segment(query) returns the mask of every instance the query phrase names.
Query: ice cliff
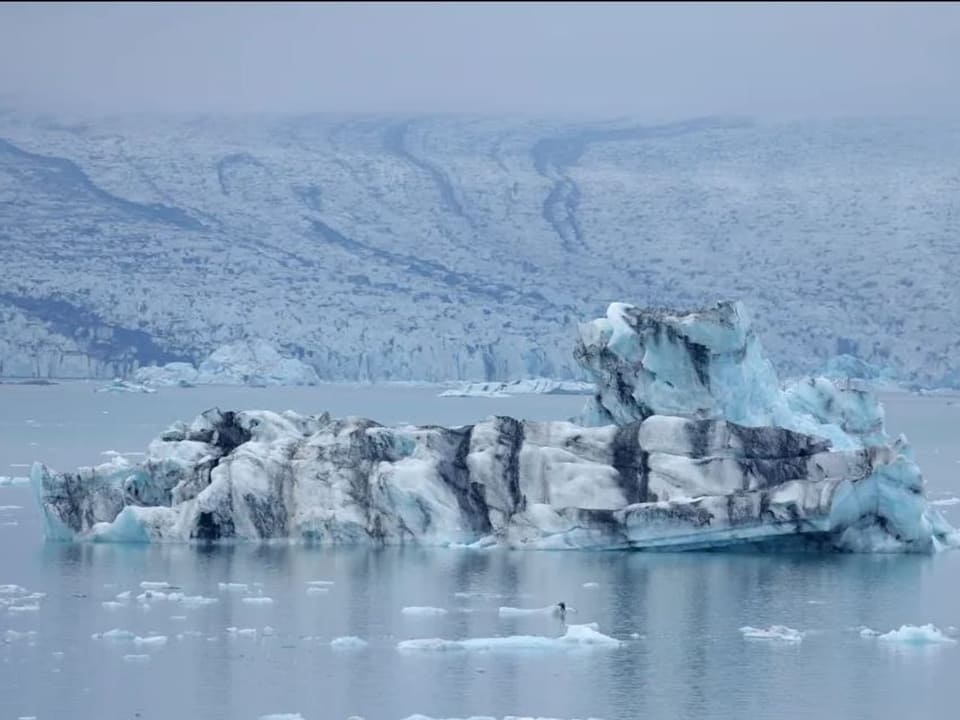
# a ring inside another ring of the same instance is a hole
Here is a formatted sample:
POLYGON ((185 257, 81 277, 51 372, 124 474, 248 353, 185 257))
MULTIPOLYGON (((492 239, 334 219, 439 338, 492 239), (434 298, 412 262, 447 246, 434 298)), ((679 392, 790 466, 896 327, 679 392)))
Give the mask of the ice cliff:
POLYGON ((207 411, 189 424, 177 423, 152 442, 145 460, 133 466, 120 460, 74 473, 56 473, 36 463, 30 475, 45 515, 49 538, 112 541, 254 540, 285 539, 323 543, 411 543, 544 548, 702 549, 761 542, 779 546, 856 551, 931 551, 954 542, 955 532, 925 500, 923 479, 902 437, 890 444, 884 432, 882 410, 874 397, 818 377, 782 389, 741 304, 728 302, 690 313, 650 310, 617 303, 609 307, 606 317, 581 326, 575 357, 597 384, 581 425, 565 422, 530 422, 502 416, 464 427, 386 427, 366 419, 251 411, 207 411))

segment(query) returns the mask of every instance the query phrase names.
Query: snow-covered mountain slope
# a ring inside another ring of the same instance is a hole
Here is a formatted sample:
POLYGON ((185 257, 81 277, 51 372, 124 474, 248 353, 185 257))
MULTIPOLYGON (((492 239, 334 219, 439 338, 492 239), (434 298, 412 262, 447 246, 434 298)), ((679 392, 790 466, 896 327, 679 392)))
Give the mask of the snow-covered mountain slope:
POLYGON ((923 479, 903 436, 889 444, 876 398, 820 378, 784 393, 739 303, 726 303, 687 314, 650 311, 618 303, 611 306, 605 318, 583 326, 576 356, 596 379, 595 413, 614 421, 598 427, 497 417, 466 427, 384 427, 370 420, 262 411, 206 411, 189 425, 178 422, 150 444, 145 460, 133 466, 119 456, 100 466, 59 474, 36 462, 30 472, 49 538, 131 542, 242 539, 344 543, 497 544, 512 547, 618 549, 692 549, 760 542, 852 551, 932 551, 958 543, 957 533, 925 499, 923 479))
POLYGON ((899 379, 929 385, 960 384, 960 241, 960 124, 881 120, 768 124, 714 119, 655 125, 624 121, 587 124, 507 118, 443 117, 122 117, 75 121, 0 113, 0 376, 128 376, 141 364, 199 361, 224 344, 255 335, 313 366, 321 379, 503 380, 534 376, 583 377, 571 356, 569 340, 578 318, 597 316, 617 296, 642 304, 698 305, 733 295, 754 308, 771 358, 785 375, 812 370, 839 352, 897 371, 899 379))

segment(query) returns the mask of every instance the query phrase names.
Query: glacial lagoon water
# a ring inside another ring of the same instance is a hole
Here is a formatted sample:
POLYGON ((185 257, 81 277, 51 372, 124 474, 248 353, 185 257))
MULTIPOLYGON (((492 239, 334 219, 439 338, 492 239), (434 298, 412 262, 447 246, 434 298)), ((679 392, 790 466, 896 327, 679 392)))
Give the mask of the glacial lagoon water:
MULTIPOLYGON (((863 625, 883 633, 904 625, 932 624, 960 640, 960 550, 932 557, 466 551, 450 549, 324 549, 282 546, 234 547, 68 545, 43 542, 38 509, 28 486, 0 486, 0 587, 0 620, 0 719, 34 716, 39 720, 206 719, 254 720, 272 713, 298 713, 307 720, 400 720, 418 712, 436 718, 517 715, 615 720, 647 719, 838 718, 886 719, 955 717, 960 701, 955 679, 960 671, 960 643, 913 644, 860 636, 863 625), (561 600, 573 608, 568 623, 597 623, 600 632, 623 641, 620 647, 549 646, 528 648, 399 651, 397 643, 414 638, 468 639, 520 635, 561 636, 561 621, 546 614, 500 616, 498 606, 538 608, 561 600), (739 628, 783 625, 803 632, 801 641, 745 638, 739 628), (173 592, 217 601, 148 598, 142 583, 170 583, 173 592), (447 612, 403 612, 411 606, 439 607, 447 612), (93 638, 116 628, 130 636, 93 638)), ((435 387, 323 386, 309 389, 175 388, 148 395, 94 394, 95 383, 67 383, 49 387, 0 385, 0 476, 26 475, 34 458, 61 469, 103 461, 102 451, 137 452, 174 419, 188 419, 210 406, 364 415, 386 422, 464 424, 497 413, 549 420, 571 416, 582 406, 583 397, 439 398, 435 387)), ((934 497, 954 524, 960 523, 960 454, 960 398, 884 395, 889 432, 906 432, 934 497)))

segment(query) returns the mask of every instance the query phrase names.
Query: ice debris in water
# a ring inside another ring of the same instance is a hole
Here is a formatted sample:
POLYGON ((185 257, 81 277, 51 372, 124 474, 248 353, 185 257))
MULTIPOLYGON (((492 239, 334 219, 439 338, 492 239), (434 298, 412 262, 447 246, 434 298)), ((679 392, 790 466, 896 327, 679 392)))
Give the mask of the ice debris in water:
MULTIPOLYGON (((955 644, 956 640, 948 636, 931 623, 921 626, 903 625, 898 629, 882 634, 877 633, 867 637, 876 637, 880 640, 912 645, 935 644, 955 644)), ((860 635, 865 636, 862 630, 860 635)))
POLYGON ((140 584, 140 588, 144 590, 162 590, 170 588, 170 584, 166 581, 142 581, 140 584))
MULTIPOLYGON (((437 718, 421 714, 413 714, 402 720, 498 720, 498 718, 491 716, 470 716, 466 718, 437 718)), ((548 718, 529 716, 517 716, 511 715, 503 717, 503 720, 559 720, 555 718, 548 718)), ((597 718, 585 718, 582 720, 601 720, 597 718)), ((571 718, 571 720, 580 720, 577 718, 571 718)))
POLYGON ((30 478, 21 476, 0 476, 0 486, 25 485, 30 483, 30 478))
POLYGON ((438 616, 445 615, 449 612, 445 609, 437 607, 425 606, 409 606, 402 608, 401 613, 410 616, 438 616))
POLYGON ((137 636, 133 638, 134 644, 139 646, 156 647, 165 646, 168 640, 167 636, 161 635, 152 635, 144 637, 137 636))
POLYGON ((150 661, 150 656, 146 654, 125 654, 123 657, 123 661, 131 663, 142 663, 150 661))
POLYGON ((797 643, 801 642, 805 633, 787 626, 779 625, 772 625, 767 628, 756 628, 749 626, 740 627, 740 631, 745 638, 752 639, 774 640, 793 643, 797 643))
POLYGON ((223 582, 218 583, 218 587, 221 592, 247 592, 249 588, 248 584, 245 583, 223 582))
POLYGON ((37 631, 26 631, 22 632, 13 630, 7 630, 4 634, 4 640, 9 643, 23 640, 32 641, 37 637, 37 631))
MULTIPOLYGON (((561 613, 560 605, 553 605, 549 606, 536 608, 520 608, 505 606, 501 606, 498 611, 499 617, 517 617, 543 615, 559 617, 561 613)), ((567 606, 566 613, 571 614, 575 614, 576 610, 567 606)))
POLYGON ((931 501, 930 504, 934 506, 951 506, 955 505, 960 504, 960 498, 956 497, 948 497, 931 501))
POLYGON ((599 587, 599 583, 595 582, 587 582, 583 583, 582 587, 587 588, 597 588, 599 587))
POLYGON ((329 594, 330 587, 316 586, 311 585, 306 588, 306 595, 324 595, 329 594))
POLYGON ((274 713, 271 714, 260 716, 258 720, 306 720, 300 713, 274 713))
POLYGON ((256 638, 257 634, 256 628, 239 628, 232 626, 227 628, 227 633, 232 636, 251 638, 256 638))
POLYGON ((124 592, 118 593, 115 597, 116 600, 122 602, 127 602, 131 599, 132 593, 131 591, 126 591, 124 592))
POLYGON ((361 638, 354 636, 336 637, 330 644, 331 648, 337 650, 360 649, 367 647, 368 643, 361 638))
POLYGON ((456 650, 479 651, 506 650, 566 650, 584 648, 611 648, 623 646, 622 641, 600 633, 596 623, 579 625, 569 625, 564 635, 559 637, 537 636, 516 636, 481 638, 469 638, 459 641, 436 638, 415 639, 398 642, 397 649, 401 651, 447 651, 456 650))
POLYGON ((257 596, 253 597, 245 597, 241 599, 242 602, 247 604, 254 605, 270 605, 274 602, 271 597, 263 596, 257 596))
POLYGON ((117 610, 126 607, 126 603, 115 601, 103 601, 101 604, 103 607, 109 610, 117 610))
POLYGON ((101 633, 95 633, 90 637, 95 640, 103 639, 108 640, 131 640, 136 636, 132 632, 120 629, 114 629, 101 633))
POLYGON ((334 581, 324 580, 317 580, 313 581, 309 581, 306 583, 308 586, 319 587, 329 587, 334 585, 335 583, 334 581))

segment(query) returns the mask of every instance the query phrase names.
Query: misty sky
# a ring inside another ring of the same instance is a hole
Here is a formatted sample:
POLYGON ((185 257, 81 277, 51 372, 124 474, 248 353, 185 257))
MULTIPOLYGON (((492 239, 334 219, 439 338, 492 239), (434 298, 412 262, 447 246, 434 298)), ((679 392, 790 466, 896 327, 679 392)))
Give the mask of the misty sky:
POLYGON ((760 115, 960 114, 960 4, 624 4, 620 3, 216 4, 44 4, 0 4, 0 104, 70 112, 174 111, 195 112, 441 112, 664 116, 728 113, 760 115))

